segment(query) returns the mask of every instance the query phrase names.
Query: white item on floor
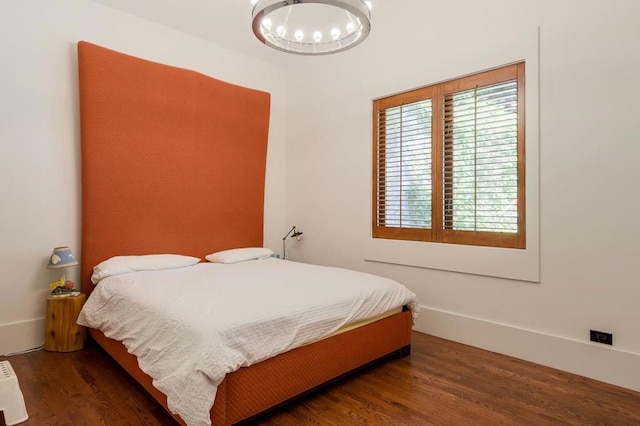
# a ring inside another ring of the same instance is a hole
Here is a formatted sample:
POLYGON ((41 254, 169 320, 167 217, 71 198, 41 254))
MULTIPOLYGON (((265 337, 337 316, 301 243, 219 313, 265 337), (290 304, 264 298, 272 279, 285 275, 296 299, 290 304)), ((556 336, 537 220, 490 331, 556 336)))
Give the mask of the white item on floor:
POLYGON ((0 409, 3 413, 5 422, 7 426, 15 425, 23 422, 27 420, 28 416, 25 405, 23 395, 20 389, 17 377, 9 361, 0 361, 0 409))

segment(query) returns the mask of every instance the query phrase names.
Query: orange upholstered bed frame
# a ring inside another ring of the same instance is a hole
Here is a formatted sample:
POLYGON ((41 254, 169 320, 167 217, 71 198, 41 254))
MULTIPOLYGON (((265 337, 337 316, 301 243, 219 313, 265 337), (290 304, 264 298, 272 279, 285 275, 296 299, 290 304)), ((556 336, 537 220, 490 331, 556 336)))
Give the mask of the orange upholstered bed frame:
MULTIPOLYGON (((106 49, 86 42, 79 42, 78 47, 82 152, 82 235, 81 290, 88 295, 94 290, 90 280, 93 266, 115 255, 173 253, 201 257, 218 250, 263 245, 264 184, 270 107, 270 94, 220 81, 195 72, 151 62, 106 49)), ((242 422, 383 357, 408 353, 411 337, 411 313, 404 311, 373 323, 291 351, 227 375, 219 389, 210 415, 214 426, 242 422)), ((166 409, 166 397, 152 386, 151 378, 139 369, 136 358, 119 342, 106 338, 99 330, 90 329, 90 335, 166 409)))

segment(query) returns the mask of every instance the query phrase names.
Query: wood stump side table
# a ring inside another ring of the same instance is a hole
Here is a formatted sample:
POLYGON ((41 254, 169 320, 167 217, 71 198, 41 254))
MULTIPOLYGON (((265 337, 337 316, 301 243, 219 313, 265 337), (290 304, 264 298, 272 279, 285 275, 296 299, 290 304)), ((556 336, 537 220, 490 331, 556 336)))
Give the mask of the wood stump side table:
POLYGON ((44 348, 47 351, 64 352, 70 352, 83 349, 86 337, 86 328, 75 323, 86 298, 86 294, 79 294, 81 295, 56 298, 57 297, 49 297, 47 301, 47 309, 45 343, 44 348))

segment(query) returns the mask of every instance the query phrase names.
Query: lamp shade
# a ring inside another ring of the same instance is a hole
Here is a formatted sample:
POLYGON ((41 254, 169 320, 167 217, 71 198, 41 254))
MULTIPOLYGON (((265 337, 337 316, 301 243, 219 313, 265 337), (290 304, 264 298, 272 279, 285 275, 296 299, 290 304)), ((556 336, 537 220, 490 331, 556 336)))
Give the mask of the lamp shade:
POLYGON ((47 268, 54 269, 58 268, 62 268, 79 265, 78 263, 69 247, 56 247, 50 256, 48 261, 47 268))

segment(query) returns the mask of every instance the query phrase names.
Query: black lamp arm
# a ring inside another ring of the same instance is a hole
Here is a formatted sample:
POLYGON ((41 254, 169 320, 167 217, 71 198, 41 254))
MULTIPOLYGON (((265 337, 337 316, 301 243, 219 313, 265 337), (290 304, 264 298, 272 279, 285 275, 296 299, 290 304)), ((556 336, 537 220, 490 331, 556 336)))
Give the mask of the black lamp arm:
POLYGON ((293 232, 297 233, 296 226, 294 225, 282 239, 284 242, 288 236, 293 232))

